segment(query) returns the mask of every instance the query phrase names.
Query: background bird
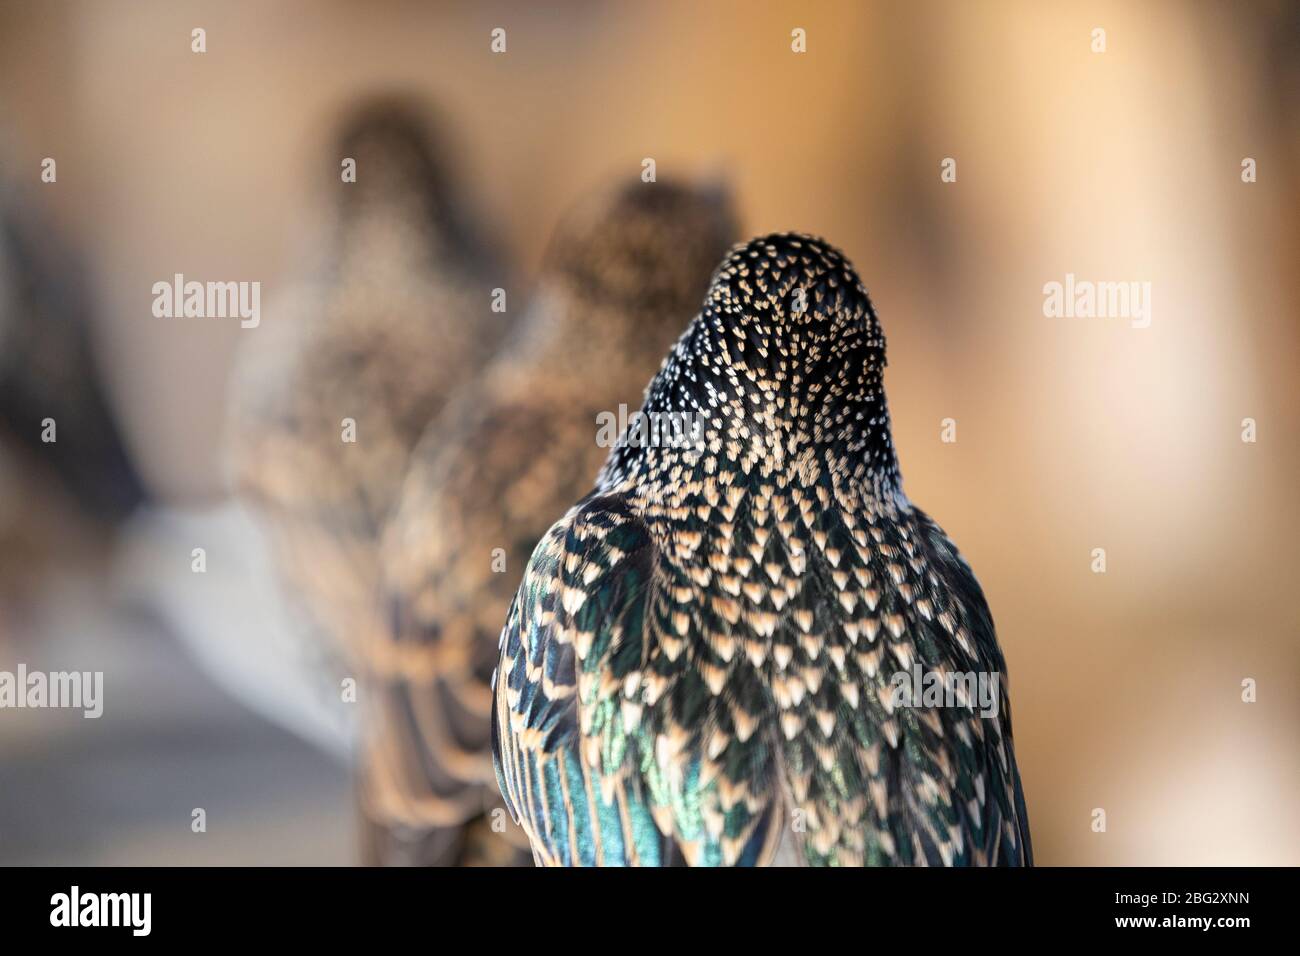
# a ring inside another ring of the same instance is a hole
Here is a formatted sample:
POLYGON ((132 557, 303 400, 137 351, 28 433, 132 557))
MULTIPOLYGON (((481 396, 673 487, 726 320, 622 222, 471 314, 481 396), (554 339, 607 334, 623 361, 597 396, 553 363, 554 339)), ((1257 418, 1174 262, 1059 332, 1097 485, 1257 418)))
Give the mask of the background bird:
POLYGON ((492 310, 493 290, 508 285, 495 256, 489 253, 445 163, 444 150, 416 105, 385 101, 361 106, 321 165, 334 176, 335 212, 331 242, 320 270, 267 310, 261 327, 248 332, 233 379, 229 439, 234 484, 266 527, 280 573, 306 627, 315 632, 336 677, 358 675, 357 647, 374 621, 379 538, 416 440, 450 395, 484 364, 506 329, 506 313, 492 310), (341 180, 342 160, 355 159, 356 182, 341 180), (346 441, 346 422, 354 423, 355 442, 346 441))
POLYGON ((49 222, 11 188, 0 188, 0 433, 15 454, 47 469, 88 517, 112 524, 130 514, 147 496, 116 421, 95 356, 92 305, 80 262, 59 238, 49 222), (44 440, 46 418, 54 422, 53 442, 44 440))
POLYGON ((379 708, 367 738, 363 791, 375 858, 395 863, 501 862, 515 855, 481 817, 494 788, 490 749, 490 680, 500 628, 529 555, 555 515, 589 487, 608 450, 597 445, 597 416, 638 404, 645 383, 698 308, 714 264, 734 239, 735 225, 729 200, 722 190, 637 181, 590 196, 565 219, 552 238, 533 301, 512 342, 476 385, 452 404, 424 437, 413 460, 384 548, 384 587, 390 628, 369 654, 379 708))
MULTIPOLYGON (((124 438, 111 403, 94 344, 94 308, 82 264, 46 215, 13 183, 0 183, 0 643, 27 628, 18 622, 53 569, 80 570, 97 577, 109 557, 119 525, 149 497, 124 438)), ((30 180, 41 188, 35 169, 30 180)))
POLYGON ((1003 681, 996 716, 984 717, 959 697, 956 706, 908 707, 893 696, 892 675, 906 671, 1004 673, 1004 664, 981 588, 950 540, 902 491, 883 388, 886 342, 866 291, 840 252, 812 237, 774 234, 733 250, 718 269, 704 307, 648 388, 645 412, 700 414, 705 423, 702 443, 685 447, 621 447, 612 452, 591 494, 572 508, 538 544, 506 625, 495 686, 494 749, 502 791, 543 864, 756 864, 775 860, 784 838, 807 864, 1028 864, 1031 848, 1003 681))

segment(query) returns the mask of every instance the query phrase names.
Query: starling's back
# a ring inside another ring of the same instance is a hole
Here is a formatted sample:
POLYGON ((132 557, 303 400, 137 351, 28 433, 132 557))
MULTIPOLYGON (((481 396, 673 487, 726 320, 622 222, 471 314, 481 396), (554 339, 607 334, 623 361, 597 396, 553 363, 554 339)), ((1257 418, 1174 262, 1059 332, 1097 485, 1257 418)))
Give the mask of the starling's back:
POLYGON ((463 826, 484 811, 492 789, 489 676, 495 663, 497 635, 532 548, 555 514, 588 489, 607 452, 597 444, 598 417, 638 403, 644 384, 698 307, 712 268, 734 234, 729 204, 718 191, 639 182, 599 193, 587 199, 564 220, 550 245, 533 303, 505 352, 492 364, 479 385, 458 397, 430 429, 417 451, 384 545, 384 588, 389 630, 368 655, 379 705, 367 734, 363 796, 376 858, 385 862, 442 863, 472 859, 484 846, 463 826))
POLYGON ((1003 663, 986 603, 971 571, 943 532, 902 494, 882 385, 884 338, 864 288, 839 252, 806 236, 770 236, 736 249, 718 269, 705 308, 649 388, 645 412, 700 416, 703 439, 682 447, 620 448, 612 454, 592 495, 569 511, 536 548, 502 637, 494 716, 495 754, 503 791, 542 863, 743 864, 771 862, 784 840, 813 864, 1015 864, 1030 860, 1028 828, 1012 744, 1003 663), (973 676, 946 702, 905 696, 899 676, 915 673, 973 676))
POLYGON ((457 203, 455 188, 443 169, 441 150, 417 113, 406 107, 382 103, 361 110, 324 166, 337 170, 343 157, 356 160, 356 182, 342 182, 335 173, 334 229, 323 269, 285 294, 244 342, 233 381, 229 434, 234 480, 262 518, 292 596, 348 674, 356 674, 358 646, 374 622, 379 538, 416 440, 451 395, 480 369, 505 333, 506 315, 492 310, 493 289, 507 284, 492 259, 484 254, 457 203))

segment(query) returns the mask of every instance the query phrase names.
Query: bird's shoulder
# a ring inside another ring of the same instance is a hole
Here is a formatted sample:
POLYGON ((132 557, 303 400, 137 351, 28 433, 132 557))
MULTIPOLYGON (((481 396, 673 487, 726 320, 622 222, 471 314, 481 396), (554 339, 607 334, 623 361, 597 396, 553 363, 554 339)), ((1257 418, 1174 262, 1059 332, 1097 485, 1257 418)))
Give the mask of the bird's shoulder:
MULTIPOLYGON (((813 794, 806 804, 809 812, 826 816, 826 804, 815 796, 831 791, 833 774, 847 774, 870 802, 849 814, 867 824, 866 858, 889 862, 1024 862, 1029 858, 1023 796, 1013 750, 1005 666, 986 598, 971 568, 949 536, 929 515, 901 496, 854 509, 851 493, 837 508, 825 509, 812 530, 816 553, 808 585, 792 603, 823 631, 823 684, 835 687, 851 707, 833 720, 835 692, 807 695, 811 706, 782 707, 783 714, 798 713, 802 730, 786 744, 787 764, 798 769, 794 790, 813 794), (837 738, 845 748, 833 762, 824 756, 837 738)), ((813 837, 810 857, 842 855, 846 845, 818 847, 813 837)), ((795 648, 795 666, 816 667, 795 648)), ((859 857, 859 847, 848 846, 850 859, 859 857)))

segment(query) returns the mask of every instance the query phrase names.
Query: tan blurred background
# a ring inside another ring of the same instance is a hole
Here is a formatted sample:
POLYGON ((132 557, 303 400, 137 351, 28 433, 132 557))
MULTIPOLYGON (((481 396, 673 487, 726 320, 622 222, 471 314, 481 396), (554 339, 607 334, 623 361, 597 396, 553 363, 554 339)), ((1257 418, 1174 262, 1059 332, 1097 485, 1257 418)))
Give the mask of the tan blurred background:
MULTIPOLYGON (((0 4, 0 174, 46 212, 85 256, 98 309, 95 338, 130 445, 161 504, 182 509, 218 502, 224 491, 217 453, 230 356, 244 331, 234 322, 152 318, 150 285, 173 275, 263 282, 263 312, 317 243, 322 189, 339 170, 325 137, 338 113, 364 93, 406 89, 427 95, 451 126, 468 189, 528 275, 560 211, 592 186, 655 158, 660 176, 721 172, 735 187, 748 233, 791 229, 820 233, 846 250, 868 284, 890 340, 889 393, 907 492, 957 540, 984 584, 1009 664, 1017 745, 1041 864, 1300 864, 1300 621, 1296 596, 1300 322, 1300 9, 1295 4, 779 3, 525 3, 159 2, 0 4), (1069 273, 1083 279, 1152 282, 1153 322, 1044 318, 1042 286, 1069 273), (489 30, 507 28, 508 53, 489 54, 489 30), (43 156, 58 159, 58 184, 39 181, 43 156), (1258 443, 1241 442, 1242 418, 1258 420, 1258 443), (207 53, 189 52, 193 27, 207 30, 207 53), (807 30, 807 54, 790 52, 792 28, 807 30), (1241 182, 1242 158, 1258 161, 1258 183, 1241 182), (957 420, 957 443, 940 442, 941 419, 957 420), (957 159, 957 183, 940 182, 943 158, 957 159), (1107 549, 1108 573, 1090 571, 1095 547, 1107 549), (1241 681, 1257 680, 1258 702, 1242 703, 1241 681), (1107 832, 1092 832, 1092 809, 1107 810, 1107 832), (1090 51, 1094 27, 1106 30, 1106 53, 1090 51)), ((153 744, 131 750, 153 791, 215 759, 255 759, 220 836, 195 849, 187 809, 166 821, 128 809, 139 773, 113 798, 95 793, 117 770, 93 762, 68 735, 0 727, 0 861, 68 861, 89 845, 103 862, 346 862, 351 856, 346 775, 287 738, 276 749, 208 680, 194 650, 174 664, 208 708, 162 767, 149 762, 153 744), (35 802, 60 805, 79 766, 74 814, 87 843, 46 843, 65 817, 31 810, 35 802)), ((102 615, 93 615, 43 626, 80 645, 102 615)), ((144 675, 169 651, 163 639, 131 645, 144 675)), ((110 751, 123 725, 95 728, 110 751)))

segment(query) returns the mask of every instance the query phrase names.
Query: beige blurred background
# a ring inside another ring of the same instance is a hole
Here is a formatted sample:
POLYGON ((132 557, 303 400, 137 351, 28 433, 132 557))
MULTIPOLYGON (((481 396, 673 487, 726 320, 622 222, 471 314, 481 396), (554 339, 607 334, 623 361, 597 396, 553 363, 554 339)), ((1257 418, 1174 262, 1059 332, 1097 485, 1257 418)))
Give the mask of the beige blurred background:
MULTIPOLYGON (((183 509, 219 502, 224 490, 217 454, 229 360, 243 331, 236 322, 155 320, 150 285, 172 275, 262 281, 264 311, 317 245, 322 187, 339 169, 326 137, 338 113, 364 93, 405 89, 427 95, 450 125, 468 190, 528 276, 560 211, 594 185, 655 158, 660 176, 721 172, 735 187, 748 233, 791 229, 820 233, 846 250, 868 284, 890 340, 887 382, 907 492, 959 542, 985 587, 1009 664, 1017 745, 1041 864, 1300 864, 1300 618, 1296 597, 1300 321, 1300 9, 1295 4, 781 3, 519 3, 159 2, 0 4, 0 168, 84 253, 98 306, 96 341, 131 448, 161 503, 183 509), (1083 279, 1152 282, 1153 321, 1044 318, 1042 286, 1069 273, 1083 279), (489 31, 507 28, 508 53, 489 54, 489 31), (38 180, 43 156, 58 159, 58 184, 38 180), (790 52, 792 28, 807 30, 807 54, 790 52), (192 28, 207 30, 207 53, 190 53, 192 28), (1258 161, 1258 183, 1241 182, 1242 158, 1258 161), (943 158, 957 159, 957 183, 940 182, 943 158), (942 419, 957 420, 957 443, 940 442, 942 419), (1258 442, 1240 441, 1244 417, 1258 421, 1258 442), (1107 549, 1108 573, 1090 571, 1095 547, 1107 549), (1257 680, 1258 702, 1241 702, 1242 679, 1257 680), (1107 832, 1092 832, 1092 809, 1106 809, 1107 832), (1093 28, 1106 30, 1106 52, 1091 52, 1093 28)), ((187 814, 163 822, 84 796, 73 811, 104 862, 346 862, 351 856, 346 775, 306 754, 284 761, 268 756, 227 819, 230 835, 194 849, 187 814)), ((0 860, 35 861, 78 859, 76 845, 45 845, 31 802, 62 799, 66 773, 41 761, 88 759, 62 735, 44 745, 32 732, 0 732, 0 780, 23 781, 0 806, 0 860)), ((215 689, 178 766, 149 766, 149 746, 132 751, 158 786, 214 755, 266 747, 266 737, 215 689)), ((167 643, 134 644, 145 673, 167 643)), ((50 639, 84 641, 95 614, 50 639)), ((102 767, 78 778, 81 789, 96 788, 102 767)), ((202 666, 184 679, 206 688, 202 666)))

